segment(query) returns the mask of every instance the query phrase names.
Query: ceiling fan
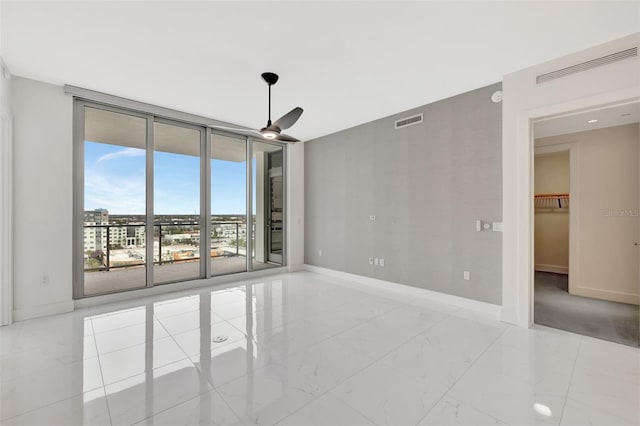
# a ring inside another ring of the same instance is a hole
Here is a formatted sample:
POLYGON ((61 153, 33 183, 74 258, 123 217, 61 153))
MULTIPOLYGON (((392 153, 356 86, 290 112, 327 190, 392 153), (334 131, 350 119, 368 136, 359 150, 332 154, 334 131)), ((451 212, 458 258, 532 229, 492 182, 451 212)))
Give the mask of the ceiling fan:
POLYGON ((299 140, 291 136, 281 133, 283 129, 287 129, 293 126, 303 113, 303 109, 299 107, 293 109, 274 122, 271 121, 271 86, 277 83, 279 76, 271 72, 266 72, 261 75, 263 79, 268 85, 269 90, 268 119, 266 126, 258 130, 245 128, 236 128, 210 125, 211 128, 236 132, 253 136, 258 135, 267 139, 288 142, 299 142, 299 140))

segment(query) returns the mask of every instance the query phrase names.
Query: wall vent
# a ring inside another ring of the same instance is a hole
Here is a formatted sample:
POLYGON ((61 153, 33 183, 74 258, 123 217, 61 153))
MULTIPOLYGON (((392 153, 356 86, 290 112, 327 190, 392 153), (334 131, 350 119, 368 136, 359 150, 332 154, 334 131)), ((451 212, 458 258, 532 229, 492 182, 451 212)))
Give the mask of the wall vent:
POLYGON ((568 67, 551 72, 540 75, 536 77, 536 83, 539 84, 569 75, 581 72, 605 65, 620 61, 626 59, 636 57, 638 56, 638 46, 588 61, 568 67))
POLYGON ((421 113, 415 115, 398 120, 395 121, 395 125, 394 126, 396 130, 402 128, 413 125, 418 124, 423 122, 423 114, 421 113))

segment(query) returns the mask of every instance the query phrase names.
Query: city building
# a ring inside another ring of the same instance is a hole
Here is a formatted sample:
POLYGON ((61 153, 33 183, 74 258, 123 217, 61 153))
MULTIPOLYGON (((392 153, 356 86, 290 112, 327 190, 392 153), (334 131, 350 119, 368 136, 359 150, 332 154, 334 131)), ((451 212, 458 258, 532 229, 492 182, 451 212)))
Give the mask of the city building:
POLYGON ((97 208, 99 209, 89 210, 84 212, 84 223, 90 223, 100 225, 104 225, 109 224, 109 213, 107 209, 97 208))
POLYGON ((108 249, 120 249, 138 247, 144 247, 146 244, 146 234, 144 225, 137 225, 132 221, 130 225, 124 226, 113 225, 109 221, 109 212, 105 209, 95 209, 93 210, 84 211, 83 234, 84 232, 84 249, 85 253, 99 250, 105 253, 108 249))

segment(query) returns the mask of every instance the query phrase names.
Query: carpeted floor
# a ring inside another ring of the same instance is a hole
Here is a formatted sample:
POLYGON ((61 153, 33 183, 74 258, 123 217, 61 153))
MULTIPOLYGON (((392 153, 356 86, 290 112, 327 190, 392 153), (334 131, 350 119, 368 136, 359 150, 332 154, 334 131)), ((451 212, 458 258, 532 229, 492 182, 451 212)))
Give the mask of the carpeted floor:
POLYGON ((568 292, 568 275, 560 274, 535 271, 535 289, 534 322, 543 325, 636 347, 640 347, 640 308, 635 305, 606 301, 571 295, 568 292))

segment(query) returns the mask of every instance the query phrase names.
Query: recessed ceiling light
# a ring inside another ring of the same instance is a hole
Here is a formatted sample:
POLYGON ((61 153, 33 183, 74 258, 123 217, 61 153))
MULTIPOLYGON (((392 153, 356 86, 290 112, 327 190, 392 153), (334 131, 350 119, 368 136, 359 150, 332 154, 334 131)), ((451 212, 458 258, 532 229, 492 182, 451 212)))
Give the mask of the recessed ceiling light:
POLYGON ((592 124, 598 122, 598 119, 591 119, 587 121, 588 124, 592 124))

